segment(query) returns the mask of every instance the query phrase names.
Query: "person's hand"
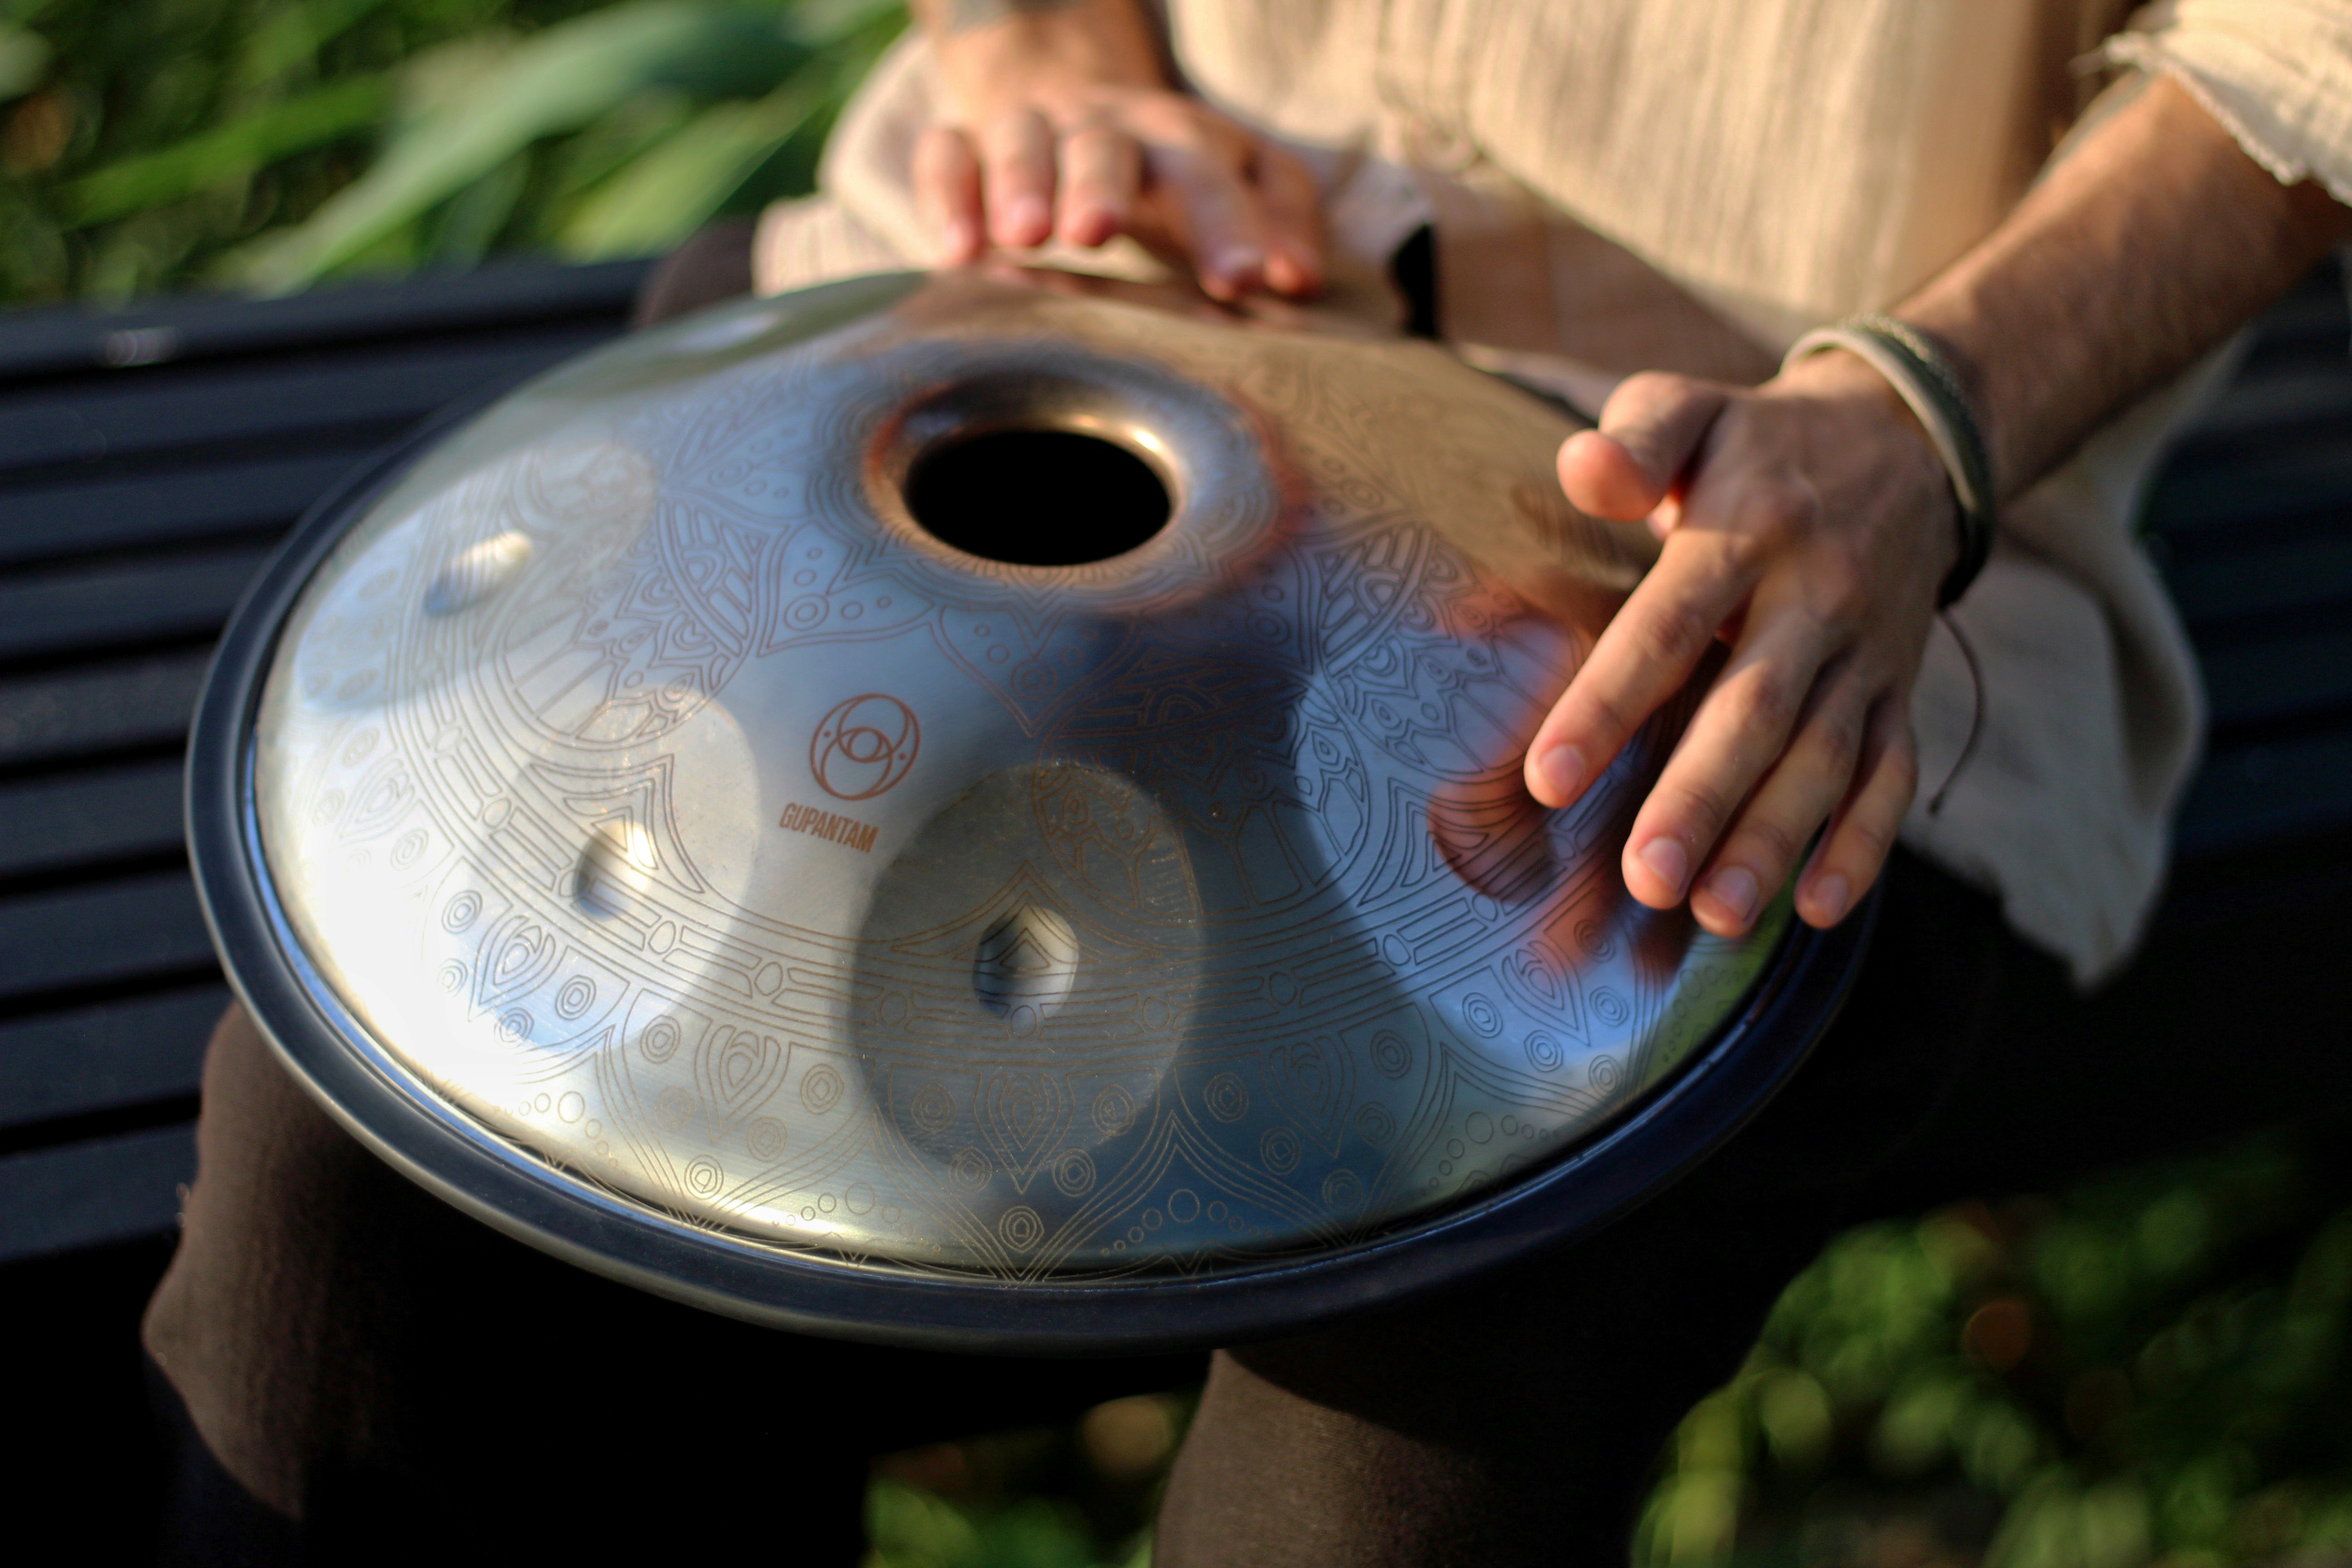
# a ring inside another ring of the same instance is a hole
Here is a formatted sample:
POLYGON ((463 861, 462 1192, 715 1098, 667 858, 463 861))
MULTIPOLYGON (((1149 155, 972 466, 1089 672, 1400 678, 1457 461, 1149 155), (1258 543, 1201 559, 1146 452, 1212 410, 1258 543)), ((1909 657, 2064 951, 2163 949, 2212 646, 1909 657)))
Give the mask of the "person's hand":
POLYGON ((1677 693, 1718 636, 1730 653, 1635 820, 1622 862, 1627 888, 1642 902, 1664 910, 1688 899, 1698 923, 1720 936, 1743 933, 1786 881, 1818 829, 1829 823, 1798 887, 1796 910, 1807 922, 1826 928, 1847 915, 1881 871, 1916 788, 1916 762, 1907 708, 1942 578, 1958 555, 1956 505, 1940 463, 1897 395, 1860 360, 1834 352, 1810 358, 1753 392, 1654 373, 1630 377, 1607 402, 1599 428, 1565 442, 1558 464, 1568 499, 1592 516, 1646 521, 1664 542, 1659 560, 1615 616, 1537 733, 1525 760, 1528 788, 1555 808, 1576 800, 1658 708, 1677 693))
POLYGON ((969 262, 989 248, 1027 250, 1055 237, 1078 247, 1096 247, 1124 233, 1195 275, 1205 292, 1227 301, 1263 287, 1292 297, 1314 293, 1322 278, 1319 216, 1313 179, 1297 159, 1189 95, 1159 85, 1089 79, 1077 72, 1041 69, 962 73, 969 85, 957 92, 959 121, 931 127, 918 144, 914 174, 919 205, 947 264, 969 262))

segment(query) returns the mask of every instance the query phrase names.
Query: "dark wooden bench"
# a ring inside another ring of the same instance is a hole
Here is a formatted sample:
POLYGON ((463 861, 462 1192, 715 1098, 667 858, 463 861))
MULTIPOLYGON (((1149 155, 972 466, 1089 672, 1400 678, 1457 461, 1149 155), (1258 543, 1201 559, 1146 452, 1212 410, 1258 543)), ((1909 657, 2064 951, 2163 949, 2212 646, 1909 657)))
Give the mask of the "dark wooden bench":
POLYGON ((192 890, 182 846, 179 771, 187 720, 215 637, 246 583, 284 531, 341 473, 453 400, 514 384, 623 331, 644 265, 529 266, 262 302, 194 300, 116 315, 53 310, 0 318, 0 1264, 169 1231, 193 1163, 192 1121, 203 1040, 227 999, 192 890))

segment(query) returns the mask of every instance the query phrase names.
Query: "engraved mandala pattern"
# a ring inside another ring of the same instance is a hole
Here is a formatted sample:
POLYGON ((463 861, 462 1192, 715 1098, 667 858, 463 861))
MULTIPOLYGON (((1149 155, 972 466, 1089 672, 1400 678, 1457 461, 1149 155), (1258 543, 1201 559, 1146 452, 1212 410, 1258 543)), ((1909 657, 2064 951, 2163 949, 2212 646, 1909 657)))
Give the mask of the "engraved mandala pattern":
POLYGON ((784 298, 641 336, 523 392, 373 508, 334 552, 290 622, 257 725, 256 792, 271 873, 297 936, 420 1096, 667 1222, 830 1255, 1016 1279, 1198 1269, 1341 1243, 1451 1205, 1573 1147, 1662 1082, 1740 1005, 1788 917, 1728 943, 1628 901, 1613 871, 1631 800, 1659 752, 1645 740, 1573 811, 1539 812, 1517 784, 1517 753, 1607 599, 1639 574, 1643 545, 1548 500, 1555 417, 1425 346, 1234 329, 1126 304, 952 278, 870 285, 871 310, 784 298), (1180 506, 1166 532, 1129 555, 1067 571, 989 565, 931 542, 892 499, 896 456, 941 388, 1026 375, 1160 443, 1180 506))

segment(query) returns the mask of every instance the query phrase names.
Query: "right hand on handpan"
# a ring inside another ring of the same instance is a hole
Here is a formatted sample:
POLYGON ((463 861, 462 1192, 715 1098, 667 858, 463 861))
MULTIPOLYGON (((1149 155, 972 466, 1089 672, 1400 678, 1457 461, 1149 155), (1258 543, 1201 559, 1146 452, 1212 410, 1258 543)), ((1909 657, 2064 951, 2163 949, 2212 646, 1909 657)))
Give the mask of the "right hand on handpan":
POLYGON ((989 249, 1026 250, 1054 239, 1089 249, 1126 234, 1173 264, 1192 269, 1207 294, 1228 302, 1260 288, 1296 297, 1313 293, 1322 281, 1318 210, 1312 179, 1297 159, 1166 81, 1154 43, 1127 5, 1076 5, 1039 12, 1016 4, 943 0, 933 21, 955 121, 931 127, 918 144, 913 173, 919 207, 948 265, 968 263, 989 249))

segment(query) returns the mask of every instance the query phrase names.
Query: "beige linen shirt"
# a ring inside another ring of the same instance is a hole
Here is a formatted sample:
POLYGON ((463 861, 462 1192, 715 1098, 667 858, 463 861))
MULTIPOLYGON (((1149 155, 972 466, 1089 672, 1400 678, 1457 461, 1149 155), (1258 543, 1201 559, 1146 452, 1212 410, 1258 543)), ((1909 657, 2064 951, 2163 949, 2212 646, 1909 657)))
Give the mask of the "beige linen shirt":
MULTIPOLYGON (((2352 0, 2168 0, 2128 20, 2113 0, 1167 0, 1168 32, 1180 69, 1211 100, 1300 149, 1321 180, 1334 247, 1335 297, 1344 308, 1391 315, 1381 267, 1396 242, 1433 215, 1438 228, 1444 329, 1473 360, 1547 379, 1592 407, 1622 374, 1652 367, 1754 382, 1807 327, 1895 302, 1998 225, 2085 114, 2100 66, 2176 75, 2274 174, 2352 194, 2352 0)), ((2159 449, 2224 366, 2220 354, 2098 432, 2071 461, 2009 505, 1992 563, 1956 613, 1979 658, 1980 690, 1946 629, 1934 635, 1912 706, 1927 789, 1905 826, 1906 842, 2000 898, 2010 923, 2093 982, 2128 954, 2160 886, 2172 809, 2194 761, 2203 716, 2195 669, 2178 620, 2132 531, 2159 449), (1925 802, 1953 767, 1980 700, 1984 733, 1936 812, 1925 802)), ((835 132, 816 197, 772 209, 761 229, 758 273, 768 290, 924 259, 931 251, 908 188, 912 143, 941 103, 929 46, 912 37, 881 65, 835 132)), ((1151 264, 1132 249, 1072 264, 1140 272, 1151 264)))

